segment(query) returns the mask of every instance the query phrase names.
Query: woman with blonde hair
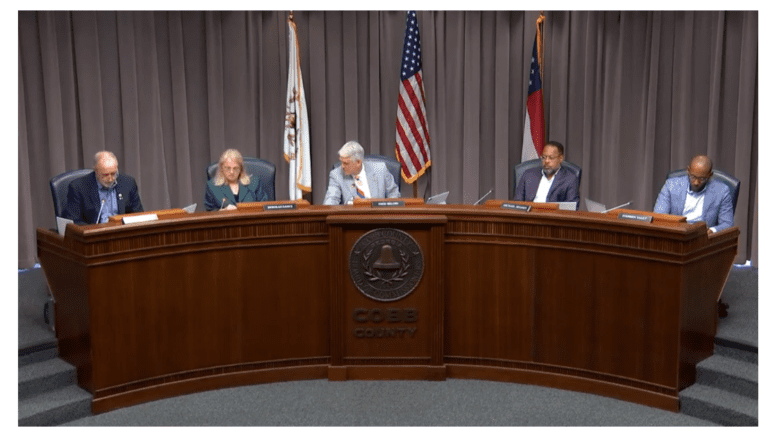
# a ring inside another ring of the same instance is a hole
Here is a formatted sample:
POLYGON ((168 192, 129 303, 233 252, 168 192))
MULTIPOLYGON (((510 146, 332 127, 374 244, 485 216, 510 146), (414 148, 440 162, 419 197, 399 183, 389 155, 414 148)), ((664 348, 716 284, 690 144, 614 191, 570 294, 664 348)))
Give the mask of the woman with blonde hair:
POLYGON ((216 176, 206 183, 205 204, 206 211, 225 209, 236 209, 236 204, 242 202, 253 202, 266 200, 265 194, 259 190, 259 183, 258 178, 253 177, 245 172, 241 153, 235 149, 226 149, 220 157, 216 176))

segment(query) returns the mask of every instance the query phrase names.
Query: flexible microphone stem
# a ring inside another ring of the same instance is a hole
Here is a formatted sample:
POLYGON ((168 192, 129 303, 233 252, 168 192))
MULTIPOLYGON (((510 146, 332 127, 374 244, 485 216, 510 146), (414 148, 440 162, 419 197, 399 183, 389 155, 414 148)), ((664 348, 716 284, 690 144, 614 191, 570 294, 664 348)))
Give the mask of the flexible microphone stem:
POLYGON ((101 202, 101 206, 99 211, 98 212, 97 219, 95 224, 101 223, 100 222, 101 212, 104 206, 105 202, 104 198, 101 202))
POLYGON ((475 201, 474 205, 477 205, 485 199, 493 190, 493 188, 492 188, 483 196, 476 202, 475 201))

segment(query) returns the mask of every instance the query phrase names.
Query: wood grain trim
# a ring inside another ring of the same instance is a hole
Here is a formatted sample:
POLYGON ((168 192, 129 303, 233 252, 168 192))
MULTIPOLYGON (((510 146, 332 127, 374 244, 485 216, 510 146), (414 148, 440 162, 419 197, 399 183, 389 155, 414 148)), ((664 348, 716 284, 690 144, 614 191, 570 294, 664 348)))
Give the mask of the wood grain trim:
POLYGON ((444 271, 445 255, 445 249, 444 238, 445 226, 432 226, 430 238, 430 251, 427 256, 428 264, 428 273, 430 277, 429 292, 431 321, 430 324, 432 330, 430 338, 431 362, 432 365, 443 366, 444 341, 445 319, 445 275, 444 271))
POLYGON ((134 381, 130 383, 95 390, 95 398, 100 398, 136 390, 170 383, 179 381, 194 380, 211 376, 245 372, 266 369, 299 367, 317 365, 330 365, 330 357, 325 356, 323 357, 316 357, 293 359, 288 359, 248 363, 244 363, 200 369, 158 376, 156 377, 134 381))
POLYGON ((604 213, 617 218, 619 214, 624 213, 640 215, 647 215, 653 217, 654 222, 682 223, 686 223, 687 221, 686 217, 674 215, 657 213, 646 211, 637 210, 629 209, 618 209, 604 213))
POLYGON ((131 213, 111 216, 107 219, 109 223, 121 223, 124 217, 131 217, 145 215, 156 214, 159 219, 165 219, 176 218, 184 216, 188 213, 184 210, 179 208, 177 209, 170 209, 131 213))
POLYGON ((374 224, 405 224, 409 223, 414 224, 443 224, 447 222, 447 217, 443 215, 436 215, 404 214, 397 215, 384 213, 379 215, 374 214, 370 215, 334 215, 326 217, 326 223, 330 225, 374 224))
POLYGON ((236 206, 239 211, 264 211, 264 207, 267 205, 275 205, 288 204, 293 203, 297 205, 297 208, 309 208, 311 203, 306 200, 300 199, 295 201, 287 200, 283 200, 256 202, 248 202, 238 203, 236 206))
POLYGON ((171 381, 161 381, 157 384, 103 396, 97 397, 92 401, 92 412, 96 414, 160 399, 218 389, 265 383, 320 379, 326 378, 329 366, 325 364, 313 364, 293 367, 269 368, 261 368, 236 372, 206 375, 190 379, 171 381))
POLYGON ((609 381, 590 379, 574 375, 557 373, 548 373, 534 370, 515 368, 506 368, 459 364, 446 364, 447 378, 473 379, 536 385, 599 395, 662 409, 673 412, 679 412, 679 393, 670 394, 666 393, 659 393, 609 381))
POLYGON ((330 283, 330 346, 331 362, 332 366, 342 366, 344 351, 345 320, 344 285, 347 269, 344 265, 343 228, 338 226, 330 226, 329 231, 330 283))
POLYGON ((353 207, 367 207, 371 208, 373 202, 382 201, 400 201, 404 202, 406 206, 418 206, 424 204, 424 199, 420 198, 371 198, 365 199, 355 198, 353 202, 353 207))
POLYGON ((412 365, 382 366, 383 365, 371 365, 369 366, 346 366, 341 368, 337 368, 336 377, 345 378, 339 380, 415 380, 442 381, 446 379, 446 366, 412 365))
POLYGON ((428 357, 404 357, 400 358, 394 357, 344 357, 342 361, 344 366, 371 365, 398 366, 407 365, 417 365, 421 364, 426 365, 431 365, 431 359, 428 357))
POLYGON ((495 208, 500 208, 502 204, 506 204, 523 205, 530 206, 532 211, 541 211, 545 212, 550 211, 555 211, 559 210, 559 205, 554 203, 544 203, 524 201, 514 201, 493 199, 491 200, 487 200, 483 205, 484 207, 495 208))
POLYGON ((531 362, 474 357, 445 356, 445 365, 451 365, 458 364, 482 367, 487 368, 498 368, 517 369, 552 374, 560 374, 573 376, 593 380, 604 381, 624 386, 628 386, 648 391, 661 393, 669 395, 676 394, 677 390, 671 387, 635 379, 588 370, 562 366, 531 362))

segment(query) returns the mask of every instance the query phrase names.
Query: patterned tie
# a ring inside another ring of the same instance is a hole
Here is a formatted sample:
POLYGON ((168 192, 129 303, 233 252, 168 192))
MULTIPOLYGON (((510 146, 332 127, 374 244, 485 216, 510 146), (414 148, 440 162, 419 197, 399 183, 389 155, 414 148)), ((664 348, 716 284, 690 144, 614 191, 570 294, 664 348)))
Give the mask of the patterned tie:
POLYGON ((354 177, 356 181, 356 187, 358 196, 363 199, 365 198, 365 196, 364 192, 360 189, 361 182, 358 176, 354 176, 354 177))

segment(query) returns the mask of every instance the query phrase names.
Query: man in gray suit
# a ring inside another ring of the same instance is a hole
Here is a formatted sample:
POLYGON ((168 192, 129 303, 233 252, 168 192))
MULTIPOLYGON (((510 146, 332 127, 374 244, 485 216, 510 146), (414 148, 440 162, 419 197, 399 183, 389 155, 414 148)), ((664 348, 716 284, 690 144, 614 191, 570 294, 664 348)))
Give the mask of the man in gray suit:
POLYGON ((363 162, 364 151, 361 145, 355 141, 347 141, 338 152, 341 166, 334 168, 329 175, 329 182, 324 201, 324 205, 335 205, 352 203, 354 198, 398 198, 400 195, 398 187, 384 163, 380 162, 363 162))

